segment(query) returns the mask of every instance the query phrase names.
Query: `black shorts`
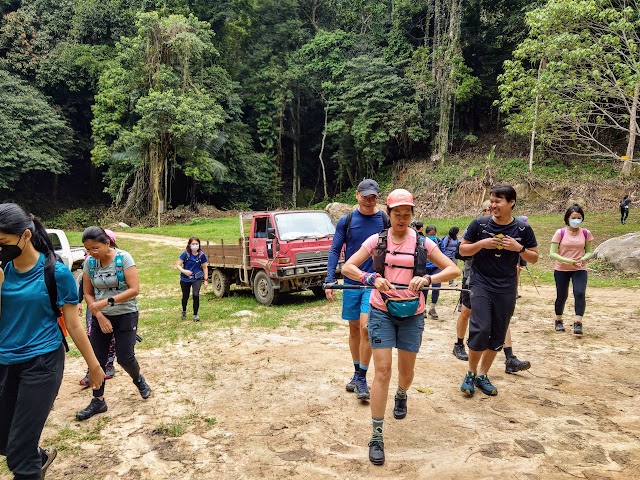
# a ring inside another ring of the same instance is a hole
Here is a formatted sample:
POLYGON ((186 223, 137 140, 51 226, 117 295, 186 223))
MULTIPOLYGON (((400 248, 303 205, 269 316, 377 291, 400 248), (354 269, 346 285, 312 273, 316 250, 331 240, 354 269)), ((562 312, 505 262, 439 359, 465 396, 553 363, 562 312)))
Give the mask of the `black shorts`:
POLYGON ((470 295, 472 311, 469 324, 469 336, 467 344, 470 349, 476 351, 483 351, 489 349, 499 351, 503 347, 510 320, 515 310, 516 298, 516 292, 503 293, 491 292, 479 286, 472 286, 470 295))

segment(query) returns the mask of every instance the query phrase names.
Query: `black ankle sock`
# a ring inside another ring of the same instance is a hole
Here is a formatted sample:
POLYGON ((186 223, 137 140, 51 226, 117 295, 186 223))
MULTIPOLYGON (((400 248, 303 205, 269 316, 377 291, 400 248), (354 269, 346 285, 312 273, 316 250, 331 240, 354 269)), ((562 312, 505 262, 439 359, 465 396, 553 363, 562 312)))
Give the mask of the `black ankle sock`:
POLYGON ((455 342, 459 345, 463 345, 463 338, 457 338, 457 342, 455 342))
POLYGON ((510 358, 514 356, 512 351, 512 347, 506 347, 505 346, 504 351, 506 358, 510 358))

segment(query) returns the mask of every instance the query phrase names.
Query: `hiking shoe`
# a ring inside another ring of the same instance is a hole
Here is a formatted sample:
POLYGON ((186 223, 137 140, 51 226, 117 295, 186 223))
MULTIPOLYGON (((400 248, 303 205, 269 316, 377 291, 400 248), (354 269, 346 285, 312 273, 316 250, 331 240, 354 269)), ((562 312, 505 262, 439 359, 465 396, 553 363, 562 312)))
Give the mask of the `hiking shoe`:
POLYGON ((139 380, 134 381, 134 383, 138 389, 142 398, 146 400, 150 396, 152 391, 150 387, 147 383, 142 375, 140 375, 138 379, 139 380))
POLYGON ((468 355, 465 350, 464 345, 459 344, 455 343, 457 344, 454 344, 453 353, 456 358, 463 361, 468 361, 468 355))
POLYGON ((94 397, 86 408, 82 410, 76 414, 76 418, 81 421, 86 420, 97 414, 107 412, 107 405, 105 400, 101 400, 96 397, 94 397))
POLYGON ((42 460, 41 474, 41 478, 44 480, 46 472, 48 468, 57 456, 57 451, 55 447, 52 446, 44 448, 39 448, 42 460))
POLYGON ((565 330, 565 328, 562 321, 555 320, 555 331, 564 332, 565 330))
POLYGON ((505 373, 511 374, 520 371, 528 370, 531 366, 530 361, 520 361, 515 355, 506 359, 505 364, 505 373))
POLYGON ((195 322, 199 322, 200 321, 200 317, 198 315, 194 315, 193 317, 193 321, 195 322))
POLYGON ((384 441, 370 441, 369 444, 369 459, 373 465, 383 465, 385 460, 384 451, 384 441))
POLYGON ((431 319, 436 320, 439 318, 435 308, 435 306, 431 306, 430 310, 428 311, 428 315, 431 319))
POLYGON ((370 400, 370 394, 366 379, 366 377, 358 377, 356 383, 354 390, 357 396, 357 400, 370 400))
POLYGON ((398 419, 402 419, 406 417, 407 411, 407 397, 401 398, 395 397, 395 403, 393 412, 394 418, 398 419))
POLYGON ((465 395, 470 397, 474 395, 475 391, 475 374, 470 371, 468 371, 461 385, 461 390, 465 395))
POLYGON ((475 376, 475 385, 482 390, 485 394, 490 396, 494 396, 498 394, 497 388, 491 384, 490 380, 486 374, 485 374, 475 376))
POLYGON ((181 315, 181 319, 183 320, 186 319, 187 315, 187 312, 186 311, 182 311, 181 315))
POLYGON ((83 386, 85 388, 89 387, 89 370, 87 370, 86 375, 79 381, 79 385, 83 386))
POLYGON ((105 371, 104 369, 105 375, 105 379, 110 379, 114 377, 115 375, 115 368, 113 363, 108 363, 105 367, 105 371))
POLYGON ((582 323, 574 323, 573 326, 573 333, 576 335, 581 335, 583 334, 582 323))
POLYGON ((350 392, 354 392, 358 379, 358 372, 354 373, 352 378, 351 379, 346 385, 346 390, 350 392))
POLYGON ((453 287, 457 287, 458 285, 455 281, 451 280, 450 282, 449 280, 449 286, 453 287))

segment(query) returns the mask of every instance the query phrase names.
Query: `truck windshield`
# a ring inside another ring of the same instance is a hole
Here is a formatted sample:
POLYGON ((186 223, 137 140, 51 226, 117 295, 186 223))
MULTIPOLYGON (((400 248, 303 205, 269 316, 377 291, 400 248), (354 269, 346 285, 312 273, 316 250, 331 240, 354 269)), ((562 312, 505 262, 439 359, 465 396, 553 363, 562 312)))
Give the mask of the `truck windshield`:
POLYGON ((317 212, 284 213, 275 215, 275 220, 280 239, 284 241, 308 238, 322 238, 335 234, 335 228, 329 215, 324 212, 319 211, 317 212))

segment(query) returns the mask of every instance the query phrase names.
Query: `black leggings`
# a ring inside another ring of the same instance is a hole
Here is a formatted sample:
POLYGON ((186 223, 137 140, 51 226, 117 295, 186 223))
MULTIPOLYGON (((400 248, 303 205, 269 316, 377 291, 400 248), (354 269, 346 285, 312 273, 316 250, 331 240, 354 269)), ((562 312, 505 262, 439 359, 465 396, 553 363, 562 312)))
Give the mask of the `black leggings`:
POLYGON ((182 292, 182 310, 186 311, 188 301, 191 289, 193 286, 193 307, 194 315, 198 315, 200 301, 199 296, 200 289, 203 282, 202 280, 197 280, 193 282, 185 282, 181 281, 180 284, 182 292))
POLYGON ((567 271, 562 271, 554 270, 554 275, 556 286, 557 296, 555 302, 555 315, 562 315, 568 295, 570 280, 573 285, 573 293, 575 301, 575 314, 578 316, 583 316, 585 311, 586 303, 586 287, 588 278, 588 274, 586 270, 567 271))
POLYGON ((21 363, 0 366, 0 455, 6 455, 7 465, 17 480, 28 479, 41 479, 42 458, 38 446, 41 434, 62 382, 64 366, 64 348, 61 344, 57 349, 21 363))
MULTIPOLYGON (((138 322, 138 311, 119 315, 105 315, 111 322, 116 342, 116 354, 118 363, 131 377, 134 381, 138 379, 140 375, 140 368, 136 358, 134 349, 136 341, 136 337, 138 322)), ((92 317, 92 325, 90 339, 91 344, 100 365, 104 366, 108 359, 109 351, 109 347, 111 343, 112 333, 103 333, 96 317, 92 317)), ((94 397, 99 397, 104 395, 104 390, 105 384, 103 380, 102 386, 97 390, 93 390, 94 397)))
POLYGON ((627 219, 629 213, 629 209, 628 208, 620 207, 621 217, 621 223, 625 223, 627 219))

